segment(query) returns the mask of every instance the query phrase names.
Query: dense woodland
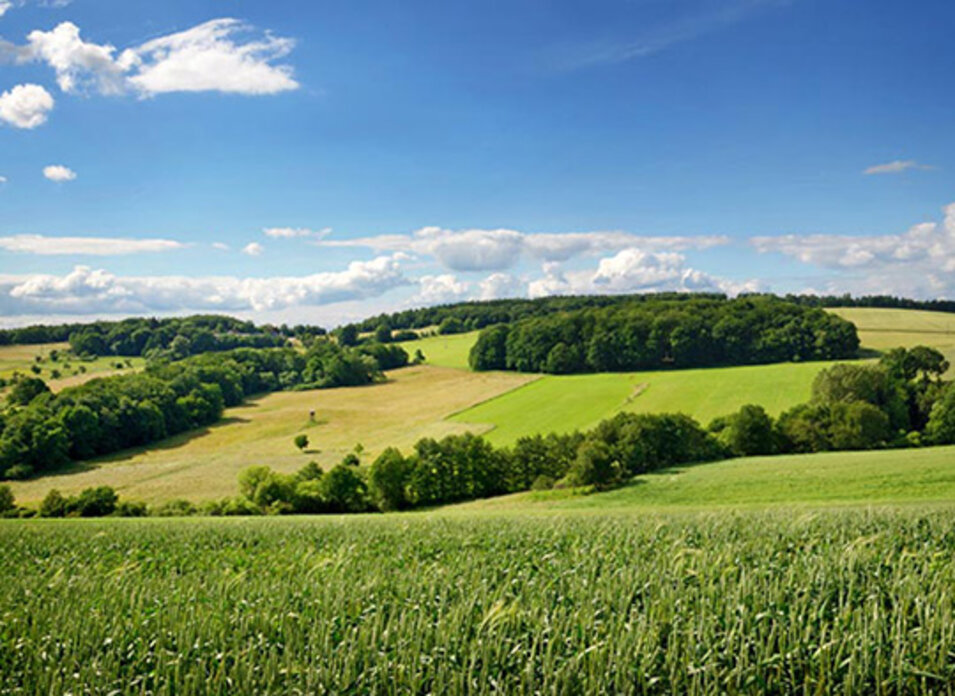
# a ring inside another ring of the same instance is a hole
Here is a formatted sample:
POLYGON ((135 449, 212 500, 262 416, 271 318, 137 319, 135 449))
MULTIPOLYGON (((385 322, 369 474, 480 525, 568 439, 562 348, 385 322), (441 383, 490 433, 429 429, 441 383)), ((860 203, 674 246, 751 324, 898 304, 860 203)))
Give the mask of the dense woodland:
MULTIPOLYGON (((707 299, 727 299, 726 295, 714 293, 646 293, 629 295, 552 296, 534 299, 509 299, 467 302, 411 309, 388 314, 381 314, 344 327, 356 334, 373 332, 384 326, 393 331, 439 327, 443 324, 460 332, 481 329, 488 326, 588 308, 613 307, 656 302, 663 300, 680 301, 707 299)), ((945 312, 955 312, 955 300, 915 300, 890 296, 873 296, 853 297, 849 295, 834 296, 788 295, 782 298, 789 302, 810 307, 868 307, 918 309, 945 312)), ((771 295, 742 295, 742 297, 776 297, 771 295)), ((409 340, 415 336, 407 335, 404 339, 409 340)), ((454 334, 455 330, 448 330, 444 332, 454 334)))
POLYGON ((820 309, 805 307, 766 296, 745 297, 732 300, 710 297, 688 296, 680 300, 656 299, 626 305, 584 309, 524 319, 483 329, 469 356, 474 370, 511 370, 560 374, 750 364, 851 358, 856 356, 860 342, 853 324, 820 309))
POLYGON ((0 330, 0 345, 53 343, 68 341, 73 352, 81 356, 139 356, 177 359, 206 352, 230 350, 241 347, 261 348, 285 346, 292 336, 306 341, 326 333, 323 328, 300 325, 293 327, 258 326, 251 322, 220 315, 195 315, 181 318, 131 318, 118 321, 101 321, 81 324, 37 325, 14 329, 0 330))
MULTIPOLYGON (((219 421, 224 408, 240 404, 247 395, 282 390, 362 385, 381 379, 381 366, 373 349, 359 350, 341 347, 331 341, 320 340, 304 352, 291 348, 241 348, 219 353, 207 353, 172 362, 164 360, 151 361, 144 372, 95 379, 54 395, 40 378, 22 377, 12 385, 5 410, 0 413, 0 478, 23 478, 63 466, 67 463, 155 442, 159 439, 219 421)), ((398 346, 387 346, 378 351, 386 367, 407 363, 407 354, 398 346)))

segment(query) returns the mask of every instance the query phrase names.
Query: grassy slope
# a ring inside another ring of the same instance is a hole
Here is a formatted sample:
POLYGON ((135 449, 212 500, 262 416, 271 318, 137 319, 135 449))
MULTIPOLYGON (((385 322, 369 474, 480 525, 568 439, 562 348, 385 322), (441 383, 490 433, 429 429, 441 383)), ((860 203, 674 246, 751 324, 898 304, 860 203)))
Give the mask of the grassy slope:
MULTIPOLYGON (((40 364, 41 372, 38 376, 48 383, 51 389, 55 391, 82 383, 96 377, 129 372, 130 368, 116 369, 115 364, 119 362, 125 362, 128 358, 104 357, 87 360, 82 360, 68 354, 69 343, 54 343, 53 344, 0 346, 0 377, 9 379, 16 371, 29 376, 34 376, 30 369, 38 355, 43 357, 44 361, 40 364), (61 354, 59 362, 53 362, 48 359, 49 353, 55 349, 61 354), (50 374, 53 369, 59 370, 63 376, 58 379, 51 379, 50 374), (86 373, 75 374, 80 366, 85 367, 86 373)), ((140 369, 144 364, 143 358, 130 358, 134 369, 140 369)))
POLYGON ((264 464, 285 472, 295 471, 313 458, 324 466, 336 463, 358 443, 362 443, 369 459, 391 444, 407 449, 419 438, 461 432, 466 427, 443 420, 448 415, 526 382, 534 376, 500 373, 477 374, 438 367, 414 367, 392 372, 392 381, 374 386, 342 389, 274 393, 227 411, 222 422, 212 427, 170 438, 145 450, 132 450, 73 467, 63 473, 11 484, 18 501, 27 503, 39 501, 52 487, 72 494, 88 486, 110 484, 125 497, 153 502, 179 498, 199 500, 235 495, 237 473, 247 466, 264 464), (313 451, 303 454, 295 448, 291 440, 299 433, 308 434, 313 451), (309 410, 316 409, 316 423, 308 423, 309 410))
MULTIPOLYGON (((863 308, 838 308, 830 311, 856 324, 858 328, 863 347, 879 351, 897 347, 911 347, 917 345, 928 345, 939 349, 955 366, 955 314, 912 310, 877 309, 863 308)), ((955 375, 955 367, 948 374, 949 379, 955 375)))
POLYGON ((955 446, 909 450, 826 453, 822 454, 743 458, 714 463, 682 467, 636 477, 630 485, 613 491, 587 496, 575 495, 573 491, 532 492, 445 508, 452 512, 582 510, 604 511, 615 510, 635 512, 667 508, 707 508, 801 504, 822 505, 853 503, 877 504, 881 503, 955 501, 955 446))
MULTIPOLYGON (((270 395, 227 413, 227 420, 213 428, 172 439, 148 451, 126 453, 62 474, 13 485, 20 501, 37 501, 53 486, 72 492, 89 485, 112 484, 127 496, 156 502, 179 496, 198 500, 234 494, 236 472, 251 464, 267 464, 290 472, 311 458, 330 465, 359 441, 373 454, 389 444, 408 448, 418 437, 470 430, 485 432, 494 443, 511 442, 522 434, 587 427, 622 408, 650 412, 685 410, 705 422, 744 403, 757 401, 775 413, 808 397, 811 380, 824 363, 791 364, 684 371, 587 375, 564 377, 474 373, 452 368, 466 368, 467 355, 477 333, 437 336, 400 344, 412 353, 420 347, 430 365, 394 372, 394 383, 366 388, 270 395), (304 456, 296 452, 290 441, 298 432, 306 432, 321 453, 304 456), (327 422, 304 430, 307 411, 314 407, 327 422)), ((955 349, 955 316, 927 312, 854 309, 835 311, 858 323, 865 347, 877 348, 924 343, 955 349)), ((36 346, 19 358, 29 364, 36 346)))
POLYGON ((413 341, 403 342, 398 344, 412 356, 420 349, 426 357, 426 362, 431 365, 464 369, 468 369, 468 354, 479 333, 475 331, 461 334, 449 335, 435 335, 413 341))
POLYGON ((760 403, 774 415, 797 403, 808 400, 812 380, 819 370, 834 363, 804 363, 689 370, 565 376, 548 376, 456 415, 451 419, 461 423, 484 424, 494 427, 485 435, 496 444, 508 444, 528 433, 584 429, 621 410, 641 412, 686 412, 705 424, 714 417, 731 412, 748 403, 760 403))
MULTIPOLYGON (((621 410, 644 412, 678 411, 688 413, 705 424, 714 417, 728 413, 747 403, 759 403, 774 415, 808 398, 812 381, 818 371, 832 364, 822 362, 693 370, 565 376, 549 376, 454 416, 456 422, 471 423, 490 429, 485 436, 496 444, 510 444, 523 435, 537 432, 564 431, 587 427, 621 410)), ((832 310, 857 324, 864 348, 879 351, 898 346, 930 345, 939 348, 955 364, 955 315, 934 312, 882 309, 848 308, 832 310)))

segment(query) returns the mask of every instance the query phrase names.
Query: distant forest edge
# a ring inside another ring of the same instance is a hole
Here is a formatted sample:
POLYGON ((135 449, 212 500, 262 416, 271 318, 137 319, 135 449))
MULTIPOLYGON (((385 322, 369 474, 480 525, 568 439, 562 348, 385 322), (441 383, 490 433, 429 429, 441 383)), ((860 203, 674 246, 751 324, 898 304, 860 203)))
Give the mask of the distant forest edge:
MULTIPOLYGON (((447 321, 452 325, 443 333, 451 333, 478 330, 494 324, 511 323, 522 319, 582 309, 655 302, 660 300, 687 301, 698 299, 727 300, 727 295, 719 293, 646 293, 626 295, 610 295, 552 296, 534 299, 508 299, 464 302, 405 310, 388 314, 381 314, 350 325, 356 332, 374 332, 383 325, 395 331, 439 327, 447 321)), ((888 296, 873 296, 853 297, 849 295, 833 296, 799 295, 743 294, 739 298, 769 297, 808 307, 826 308, 839 307, 859 307, 922 310, 955 313, 955 300, 917 300, 888 296)))
MULTIPOLYGON (((181 318, 130 318, 121 320, 51 325, 40 324, 0 330, 0 345, 37 344, 69 342, 76 354, 105 356, 184 357, 188 355, 246 347, 260 348, 282 346, 291 338, 306 340, 328 333, 323 327, 308 325, 286 326, 259 325, 223 315, 197 315, 181 318)), ((345 338, 344 345, 357 342, 359 333, 375 333, 378 340, 388 335, 392 340, 410 340, 418 336, 410 330, 436 327, 448 334, 482 329, 492 325, 576 310, 667 301, 682 302, 704 299, 727 300, 724 294, 654 293, 630 295, 555 296, 535 299, 509 299, 466 302, 413 309, 371 317, 339 328, 335 333, 345 338)), ((827 296, 805 295, 744 295, 740 298, 770 297, 807 307, 858 307, 911 309, 955 313, 955 300, 917 300, 888 296, 827 296)))
POLYGON ((57 325, 36 325, 13 329, 0 330, 0 345, 57 343, 69 341, 72 352, 78 355, 91 356, 138 356, 177 359, 208 352, 231 350, 238 348, 265 348, 285 346, 290 338, 307 339, 327 333, 323 328, 311 326, 277 327, 269 325, 257 326, 252 322, 219 315, 195 315, 181 318, 130 318, 118 321, 103 321, 57 325))

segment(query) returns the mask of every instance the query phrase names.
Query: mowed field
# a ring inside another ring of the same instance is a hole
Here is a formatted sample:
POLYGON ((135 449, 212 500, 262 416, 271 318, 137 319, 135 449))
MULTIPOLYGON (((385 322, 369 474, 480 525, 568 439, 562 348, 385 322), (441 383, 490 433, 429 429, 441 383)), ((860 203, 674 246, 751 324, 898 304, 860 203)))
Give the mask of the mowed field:
POLYGON ((100 357, 93 359, 81 359, 69 355, 69 343, 56 343, 52 344, 0 346, 0 378, 8 380, 16 373, 38 377, 44 380, 53 391, 76 385, 97 377, 128 372, 132 369, 141 369, 146 362, 141 358, 100 357), (60 354, 57 363, 48 358, 54 349, 60 354), (33 365, 40 367, 40 372, 37 376, 30 370, 33 365), (56 369, 62 376, 55 379, 51 376, 56 369), (42 362, 35 361, 37 356, 42 357, 42 362), (133 367, 126 366, 127 359, 133 367), (86 372, 79 371, 82 366, 86 372), (117 364, 124 365, 118 368, 117 364))
MULTIPOLYGON (((837 308, 830 311, 856 324, 863 347, 877 352, 897 347, 912 347, 918 345, 928 345, 936 348, 946 356, 951 364, 955 365, 955 314, 914 310, 863 308, 837 308)), ((947 378, 951 379, 955 374, 955 368, 950 368, 947 378)))
POLYGON ((392 445, 408 450, 421 437, 438 437, 467 430, 466 426, 445 420, 447 416, 535 378, 531 375, 500 373, 477 374, 448 368, 417 366, 394 371, 386 383, 362 387, 294 392, 278 392, 248 401, 245 405, 227 410, 222 421, 214 426, 172 437, 146 449, 130 450, 71 467, 63 472, 23 482, 10 482, 19 503, 37 503, 53 487, 64 493, 75 493, 87 487, 106 484, 115 487, 122 497, 149 502, 162 502, 177 498, 199 501, 235 495, 238 472, 251 465, 267 465, 281 472, 294 472, 313 459, 326 468, 337 463, 359 443, 364 447, 366 460, 392 445), (304 432, 311 442, 305 454, 295 448, 292 438, 304 432), (316 422, 309 422, 309 411, 316 410, 316 422))
POLYGON ((398 344, 412 356, 420 349, 425 356, 427 364, 443 367, 449 367, 463 369, 469 369, 468 358, 470 350, 477 338, 479 332, 475 331, 459 334, 430 336, 413 341, 403 342, 398 344))

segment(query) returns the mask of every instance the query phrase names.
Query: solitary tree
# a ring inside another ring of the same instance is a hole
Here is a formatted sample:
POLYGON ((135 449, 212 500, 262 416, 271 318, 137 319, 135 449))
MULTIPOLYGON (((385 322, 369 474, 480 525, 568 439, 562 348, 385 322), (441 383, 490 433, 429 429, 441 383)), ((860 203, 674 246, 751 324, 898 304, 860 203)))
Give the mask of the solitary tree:
POLYGON ((303 452, 308 447, 309 441, 307 435, 303 434, 298 434, 294 439, 294 443, 297 448, 303 452))

